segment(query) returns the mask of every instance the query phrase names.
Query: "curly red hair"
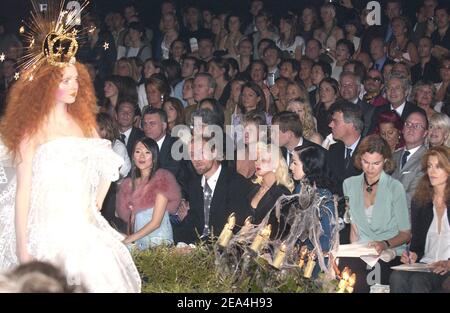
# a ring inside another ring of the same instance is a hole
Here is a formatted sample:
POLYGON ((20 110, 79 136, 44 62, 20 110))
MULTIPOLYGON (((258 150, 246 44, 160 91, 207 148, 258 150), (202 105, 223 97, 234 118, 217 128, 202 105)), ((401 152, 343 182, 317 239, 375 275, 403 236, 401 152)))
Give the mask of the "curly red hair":
MULTIPOLYGON (((48 64, 44 64, 34 73, 32 80, 22 78, 12 85, 7 98, 7 104, 5 114, 0 124, 0 133, 4 143, 9 150, 16 156, 19 150, 19 146, 22 141, 27 138, 31 138, 36 135, 38 131, 42 129, 47 118, 55 105, 55 98, 58 87, 63 77, 63 73, 64 69, 48 64)), ((95 92, 91 79, 84 65, 77 62, 75 66, 78 72, 79 88, 75 103, 68 105, 68 112, 78 124, 86 137, 92 137, 96 124, 95 114, 97 110, 95 92)), ((22 77, 29 77, 27 73, 23 73, 22 77)))

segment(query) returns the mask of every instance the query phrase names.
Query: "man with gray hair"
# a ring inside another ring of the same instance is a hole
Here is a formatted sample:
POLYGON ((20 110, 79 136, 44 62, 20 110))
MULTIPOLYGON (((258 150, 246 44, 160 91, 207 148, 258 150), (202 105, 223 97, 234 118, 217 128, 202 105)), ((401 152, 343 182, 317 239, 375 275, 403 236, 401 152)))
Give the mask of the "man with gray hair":
POLYGON ((408 116, 413 112, 420 112, 424 114, 426 113, 423 109, 412 103, 407 101, 408 95, 411 88, 410 81, 403 76, 395 73, 388 78, 386 85, 386 89, 387 99, 389 102, 388 104, 381 106, 376 109, 374 122, 377 123, 378 117, 382 112, 391 111, 395 111, 401 118, 403 122, 405 121, 407 116, 408 116))
POLYGON ((199 108, 199 104, 203 99, 210 98, 214 98, 214 94, 216 86, 217 85, 215 80, 210 74, 205 72, 201 72, 196 74, 194 79, 193 86, 194 99, 197 104, 196 106, 190 106, 184 109, 186 125, 190 123, 191 117, 192 112, 199 108))
MULTIPOLYGON (((335 103, 332 108, 332 117, 329 125, 332 130, 333 138, 339 141, 330 146, 328 154, 328 168, 331 181, 335 183, 333 193, 338 195, 342 200, 343 194, 342 185, 344 180, 349 177, 358 175, 362 172, 355 168, 353 157, 362 137, 361 134, 363 130, 364 126, 361 109, 357 104, 343 100, 335 103)), ((349 233, 350 227, 346 226, 340 233, 340 244, 349 243, 349 233)), ((339 216, 342 217, 344 213, 345 201, 340 201, 338 207, 339 216)))
POLYGON ((361 78, 356 74, 352 72, 342 72, 339 79, 340 87, 340 93, 342 98, 359 106, 363 115, 364 129, 362 133, 364 137, 371 130, 372 118, 376 109, 371 105, 363 101, 358 97, 361 92, 361 78))

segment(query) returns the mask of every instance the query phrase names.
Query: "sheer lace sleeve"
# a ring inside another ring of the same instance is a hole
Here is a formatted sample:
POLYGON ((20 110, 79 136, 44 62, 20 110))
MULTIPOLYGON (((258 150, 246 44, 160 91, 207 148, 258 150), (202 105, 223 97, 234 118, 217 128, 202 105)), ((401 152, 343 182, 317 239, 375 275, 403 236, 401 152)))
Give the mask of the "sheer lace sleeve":
POLYGON ((0 140, 0 270, 5 270, 19 263, 16 254, 16 245, 14 223, 15 197, 16 191, 16 172, 12 161, 7 149, 0 140))

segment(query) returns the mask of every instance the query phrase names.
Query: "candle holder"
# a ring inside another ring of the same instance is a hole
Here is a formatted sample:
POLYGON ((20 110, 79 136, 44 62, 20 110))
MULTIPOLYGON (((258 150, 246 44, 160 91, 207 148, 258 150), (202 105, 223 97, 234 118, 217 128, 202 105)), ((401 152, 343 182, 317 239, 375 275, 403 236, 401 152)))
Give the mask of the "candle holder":
POLYGON ((219 236, 218 241, 218 245, 224 248, 228 246, 229 242, 233 235, 233 230, 235 226, 236 219, 234 213, 232 213, 228 218, 228 220, 219 236))
POLYGON ((314 252, 310 252, 308 256, 308 261, 306 266, 304 272, 303 276, 306 278, 311 278, 312 276, 313 271, 316 264, 315 257, 316 259, 316 255, 314 252))
POLYGON ((261 248, 265 245, 269 238, 271 233, 271 226, 272 225, 268 224, 257 234, 250 248, 253 252, 258 253, 260 252, 261 248))
POLYGON ((278 269, 280 269, 280 268, 284 261, 286 253, 286 244, 283 242, 280 247, 276 255, 272 264, 272 266, 278 269))

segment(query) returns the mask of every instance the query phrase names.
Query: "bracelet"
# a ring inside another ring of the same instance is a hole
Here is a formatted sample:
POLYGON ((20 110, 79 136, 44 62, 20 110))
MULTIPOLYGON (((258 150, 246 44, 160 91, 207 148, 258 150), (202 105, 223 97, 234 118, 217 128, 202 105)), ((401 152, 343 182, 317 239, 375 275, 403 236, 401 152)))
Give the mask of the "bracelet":
POLYGON ((389 248, 391 247, 391 245, 388 240, 384 240, 385 244, 386 242, 387 248, 389 248))

